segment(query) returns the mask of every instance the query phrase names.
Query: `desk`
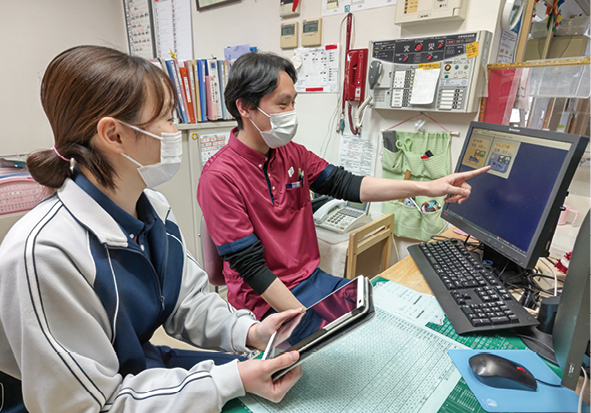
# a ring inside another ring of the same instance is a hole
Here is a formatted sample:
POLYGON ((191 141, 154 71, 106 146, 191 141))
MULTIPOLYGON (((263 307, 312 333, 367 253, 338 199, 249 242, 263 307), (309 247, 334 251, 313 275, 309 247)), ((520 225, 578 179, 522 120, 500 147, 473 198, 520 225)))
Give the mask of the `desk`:
MULTIPOLYGON (((407 256, 378 276, 406 286, 422 293, 433 295, 432 291, 427 282, 419 270, 411 256, 407 256)), ((442 236, 452 238, 465 238, 453 232, 454 231, 451 229, 443 233, 442 236)), ((590 397, 589 388, 587 388, 585 392, 584 400, 588 405, 590 402, 590 397)), ((576 392, 579 393, 583 383, 583 378, 580 377, 576 392)), ((559 279, 565 277, 562 274, 559 279)), ((590 386, 589 382, 586 386, 590 386)))

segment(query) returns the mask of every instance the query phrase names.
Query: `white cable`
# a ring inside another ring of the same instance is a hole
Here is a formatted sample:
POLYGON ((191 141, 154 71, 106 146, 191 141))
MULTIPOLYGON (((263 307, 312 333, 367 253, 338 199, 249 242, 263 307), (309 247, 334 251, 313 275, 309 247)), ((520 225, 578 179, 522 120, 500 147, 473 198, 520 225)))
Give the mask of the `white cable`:
POLYGON ((373 98, 372 96, 368 94, 366 98, 362 104, 355 110, 354 119, 354 128, 359 130, 362 126, 363 121, 366 111, 366 109, 370 104, 373 98), (361 121, 359 118, 360 114, 362 114, 361 117, 361 121))
MULTIPOLYGON (((544 260, 540 260, 540 262, 544 264, 551 272, 554 278, 554 296, 557 296, 557 282, 558 282, 556 273, 555 272, 544 260)), ((546 259, 547 261, 547 258, 546 259)))
MULTIPOLYGON (((320 148, 320 156, 325 157, 330 142, 331 130, 334 125, 335 119, 339 114, 339 110, 342 110, 342 101, 343 87, 341 83, 337 97, 337 102, 334 110, 329 120, 327 131, 320 148)), ((346 20, 346 15, 342 20, 340 25, 339 36, 339 62, 343 61, 342 60, 342 51, 343 47, 342 40, 343 24, 346 20)), ((337 130, 340 128, 337 124, 337 130)))
POLYGON ((582 367, 580 368, 582 369, 584 376, 584 381, 579 395, 578 412, 578 413, 582 413, 583 393, 584 393, 587 381, 587 374, 584 368, 582 367))

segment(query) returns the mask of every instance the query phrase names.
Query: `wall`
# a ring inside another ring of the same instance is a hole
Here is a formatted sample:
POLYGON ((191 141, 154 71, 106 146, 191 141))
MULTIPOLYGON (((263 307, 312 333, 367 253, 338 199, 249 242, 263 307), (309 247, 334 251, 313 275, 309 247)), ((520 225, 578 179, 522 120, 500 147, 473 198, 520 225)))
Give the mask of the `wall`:
MULTIPOLYGON (((280 50, 279 41, 280 23, 298 20, 301 32, 302 20, 321 16, 321 0, 310 0, 302 2, 301 13, 297 18, 283 19, 278 16, 278 5, 271 6, 269 1, 243 0, 239 2, 199 12, 194 11, 193 21, 195 57, 200 58, 214 56, 223 59, 223 49, 228 46, 247 43, 266 51, 272 51, 289 58, 294 54, 291 50, 280 50)), ((485 1, 472 0, 468 2, 467 18, 462 22, 424 24, 404 29, 394 24, 395 6, 376 8, 354 13, 354 39, 350 48, 368 47, 369 40, 382 40, 481 30, 487 30, 494 33, 497 28, 501 0, 485 1)), ((337 104, 337 94, 305 93, 297 97, 297 109, 300 126, 295 140, 314 152, 325 156, 328 161, 336 163, 338 158, 339 136, 334 131, 335 124, 328 122, 337 104), (326 154, 319 152, 325 139, 330 139, 326 154)), ((418 113, 406 111, 381 111, 369 110, 365 118, 363 133, 378 134, 380 130, 418 113)), ((458 156, 469 121, 476 119, 477 114, 439 114, 433 111, 432 116, 451 130, 461 132, 461 138, 454 140, 452 147, 452 159, 458 156)), ((344 32, 339 42, 339 28, 345 14, 323 18, 322 44, 339 43, 344 47, 344 32)), ((491 55, 496 57, 498 34, 491 49, 491 55)), ((381 166, 377 165, 377 175, 381 174, 381 166)), ((407 125, 412 128, 412 122, 407 125)))
POLYGON ((0 156, 21 153, 27 153, 34 150, 49 148, 53 143, 52 133, 41 106, 39 96, 40 83, 44 71, 50 60, 62 51, 75 45, 92 44, 108 46, 128 52, 122 0, 50 0, 0 1, 0 32, 4 40, 0 44, 0 53, 6 60, 1 69, 0 86, 0 116, 2 127, 0 134, 0 156))

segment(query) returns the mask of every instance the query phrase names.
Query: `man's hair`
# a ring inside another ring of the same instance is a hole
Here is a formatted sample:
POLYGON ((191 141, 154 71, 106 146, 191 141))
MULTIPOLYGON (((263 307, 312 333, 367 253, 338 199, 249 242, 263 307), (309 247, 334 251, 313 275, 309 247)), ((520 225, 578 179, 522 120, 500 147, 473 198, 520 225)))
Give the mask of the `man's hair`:
POLYGON ((250 109, 257 108, 262 97, 273 92, 276 89, 280 72, 286 72, 295 84, 297 80, 297 73, 292 63, 288 60, 275 54, 269 53, 254 53, 250 52, 241 56, 232 64, 227 85, 224 94, 226 105, 228 110, 237 121, 239 130, 243 128, 243 123, 239 112, 237 108, 236 102, 241 99, 243 104, 250 109))

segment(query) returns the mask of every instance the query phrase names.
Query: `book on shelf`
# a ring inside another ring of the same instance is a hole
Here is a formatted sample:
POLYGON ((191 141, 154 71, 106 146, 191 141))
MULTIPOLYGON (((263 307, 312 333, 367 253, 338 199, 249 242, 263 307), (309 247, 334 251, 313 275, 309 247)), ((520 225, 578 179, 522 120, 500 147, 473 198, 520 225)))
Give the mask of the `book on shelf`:
POLYGON ((151 63, 160 68, 171 78, 177 98, 178 104, 175 111, 180 122, 187 124, 208 121, 227 120, 234 119, 226 108, 224 95, 231 65, 231 61, 214 59, 196 59, 183 61, 174 59, 150 59, 151 63))

